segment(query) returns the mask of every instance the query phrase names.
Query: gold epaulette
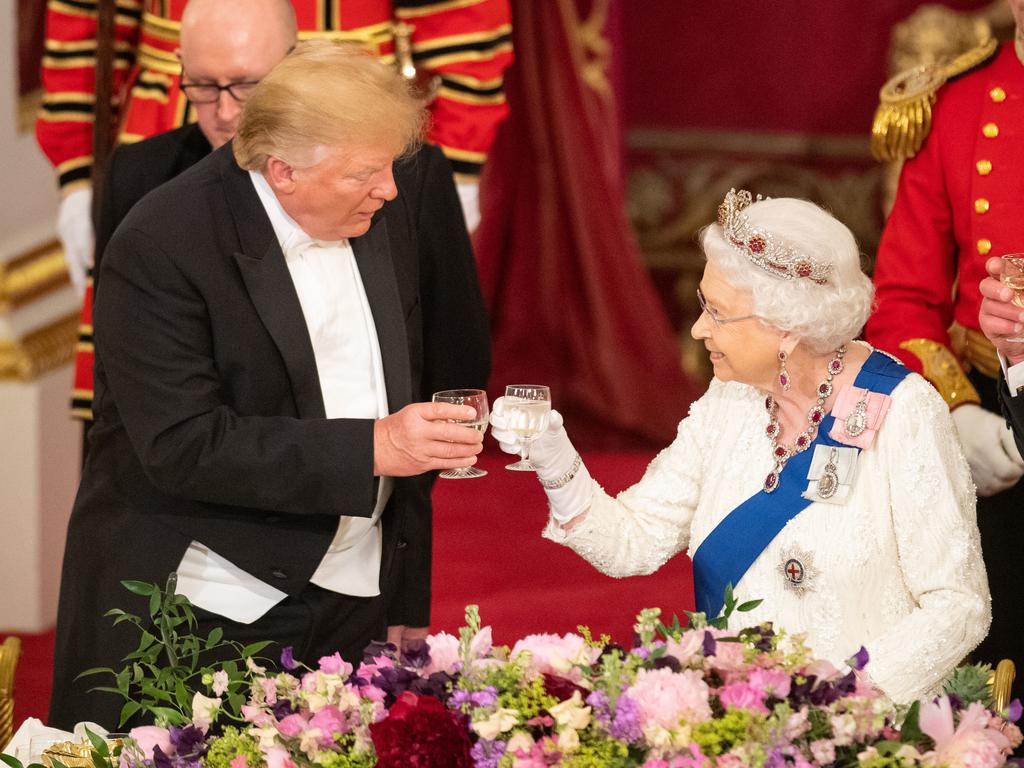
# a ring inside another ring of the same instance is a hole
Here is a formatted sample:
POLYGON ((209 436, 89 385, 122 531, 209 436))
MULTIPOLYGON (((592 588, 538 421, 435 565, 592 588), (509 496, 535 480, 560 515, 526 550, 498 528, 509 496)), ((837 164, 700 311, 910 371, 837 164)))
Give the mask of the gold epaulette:
POLYGON ((948 63, 920 66, 898 74, 885 83, 880 91, 880 101, 872 124, 871 150, 875 158, 884 161, 902 160, 914 157, 931 129, 932 110, 938 90, 950 79, 962 75, 990 59, 998 47, 998 42, 990 36, 984 42, 960 55, 948 63))
POLYGON ((966 403, 980 404, 980 396, 967 377, 965 372, 949 348, 931 339, 917 338, 906 340, 900 344, 900 348, 909 351, 922 361, 922 375, 932 383, 951 409, 966 403))

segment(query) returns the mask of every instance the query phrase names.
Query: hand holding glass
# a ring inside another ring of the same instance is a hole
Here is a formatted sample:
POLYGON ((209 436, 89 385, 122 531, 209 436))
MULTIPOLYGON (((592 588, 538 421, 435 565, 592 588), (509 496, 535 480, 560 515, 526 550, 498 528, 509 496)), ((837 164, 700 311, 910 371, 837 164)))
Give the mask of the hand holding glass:
MULTIPOLYGON (((1024 253, 1011 253, 1001 256, 1001 282, 1015 292, 1011 300, 1015 306, 1024 308, 1024 253)), ((1024 337, 1007 338, 1011 342, 1024 342, 1024 337)))
POLYGON ((521 460, 507 466, 506 469, 516 471, 535 471, 536 467, 529 461, 530 444, 548 428, 551 408, 549 387, 541 385, 510 385, 506 387, 503 403, 504 414, 507 419, 508 429, 516 434, 520 449, 521 460))
MULTIPOLYGON (((482 390, 476 389, 464 389, 460 390, 448 390, 435 393, 432 397, 432 402, 440 402, 470 406, 476 411, 476 415, 473 419, 453 422, 475 429, 480 432, 484 432, 487 428, 489 416, 489 407, 486 393, 482 390)), ((448 479, 460 479, 481 477, 486 475, 487 471, 474 467, 465 467, 446 470, 440 473, 440 477, 448 479)))

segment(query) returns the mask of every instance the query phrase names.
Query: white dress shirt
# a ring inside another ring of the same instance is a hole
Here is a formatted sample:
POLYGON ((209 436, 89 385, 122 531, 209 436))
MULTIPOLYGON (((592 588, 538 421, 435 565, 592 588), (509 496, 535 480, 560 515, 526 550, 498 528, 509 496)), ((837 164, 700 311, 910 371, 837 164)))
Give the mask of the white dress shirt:
MULTIPOLYGON (((314 240, 284 211, 262 174, 250 170, 252 182, 274 229, 298 296, 312 344, 327 418, 378 418, 388 415, 388 408, 381 356, 374 322, 352 249, 347 240, 328 242, 314 240)), ((247 573, 197 541, 192 542, 178 568, 177 592, 186 596, 195 605, 244 624, 253 622, 286 597, 285 593, 247 573)), ((380 516, 394 486, 391 478, 381 476, 375 508, 370 518, 341 516, 333 542, 311 578, 312 583, 337 593, 360 596, 379 595, 379 574, 382 548, 380 516)))

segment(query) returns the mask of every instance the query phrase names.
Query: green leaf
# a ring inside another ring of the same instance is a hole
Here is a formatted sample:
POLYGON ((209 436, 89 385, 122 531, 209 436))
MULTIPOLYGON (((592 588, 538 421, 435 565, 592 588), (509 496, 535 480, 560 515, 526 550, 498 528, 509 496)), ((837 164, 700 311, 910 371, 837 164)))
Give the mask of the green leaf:
POLYGON ((125 580, 120 583, 129 591, 140 596, 149 596, 155 593, 159 594, 159 589, 156 585, 151 583, 131 580, 125 580))
POLYGON ((10 755, 4 754, 0 754, 0 761, 1 761, 11 768, 25 768, 20 760, 10 755))
POLYGON ((747 601, 737 606, 736 610, 740 612, 747 612, 751 611, 761 604, 764 601, 761 599, 757 599, 753 600, 747 601))
POLYGON ((243 659, 255 656, 271 644, 272 641, 259 641, 245 646, 238 655, 243 659))
POLYGON ((223 629, 220 627, 214 627, 209 634, 206 641, 206 648, 209 649, 214 647, 220 643, 223 638, 223 629))
POLYGON ((142 709, 142 705, 134 701, 127 701, 121 710, 119 720, 119 727, 123 726, 128 720, 142 709))
POLYGON ((108 667, 93 667, 95 668, 90 668, 78 674, 75 679, 75 681, 84 677, 96 674, 105 673, 114 674, 113 669, 108 667))
POLYGON ((86 725, 85 732, 87 737, 92 745, 94 750, 104 757, 109 756, 109 750, 105 738, 91 730, 86 725))
POLYGON ((150 594, 149 609, 150 614, 153 618, 157 617, 160 612, 162 602, 161 599, 161 595, 158 591, 150 594))
POLYGON ((903 744, 919 744, 924 740, 925 736, 919 727, 920 701, 915 701, 909 708, 900 730, 900 739, 903 744))

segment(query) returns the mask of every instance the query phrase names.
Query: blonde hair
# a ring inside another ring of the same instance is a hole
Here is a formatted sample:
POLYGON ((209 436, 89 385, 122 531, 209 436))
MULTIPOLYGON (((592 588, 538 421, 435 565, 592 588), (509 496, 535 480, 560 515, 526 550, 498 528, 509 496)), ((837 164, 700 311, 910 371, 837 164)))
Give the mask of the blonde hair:
POLYGON ((827 285, 818 285, 807 279, 786 280, 767 272, 755 264, 739 249, 726 240, 721 226, 713 223, 703 230, 701 241, 706 258, 725 273, 727 281, 734 287, 751 291, 753 303, 753 313, 778 329, 795 333, 815 353, 829 352, 859 335, 871 311, 873 299, 873 285, 862 269, 860 253, 853 235, 845 225, 815 204, 800 199, 779 198, 758 201, 744 211, 753 227, 769 232, 786 244, 833 266, 827 285))
POLYGON ((401 76, 357 44, 326 40, 302 42, 260 82, 246 102, 233 143, 235 161, 245 170, 264 170, 269 156, 275 156, 296 167, 315 165, 318 148, 373 144, 394 147, 396 155, 414 152, 421 142, 426 126, 426 112, 401 76))

